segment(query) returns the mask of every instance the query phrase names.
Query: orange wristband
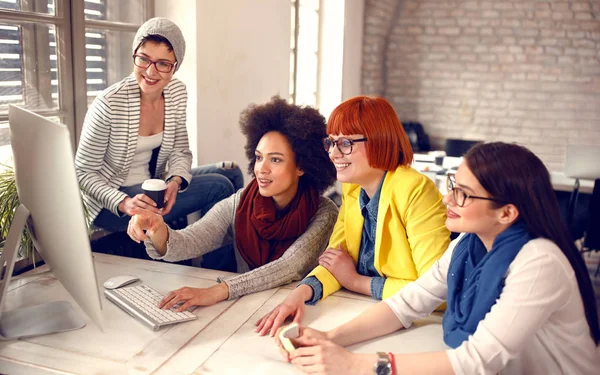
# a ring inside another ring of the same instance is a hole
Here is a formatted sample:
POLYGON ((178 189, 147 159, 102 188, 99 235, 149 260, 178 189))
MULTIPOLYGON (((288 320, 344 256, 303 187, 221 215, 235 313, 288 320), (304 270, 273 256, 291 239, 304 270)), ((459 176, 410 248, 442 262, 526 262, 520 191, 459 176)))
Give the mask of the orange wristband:
POLYGON ((392 352, 388 352, 388 355, 390 359, 391 369, 392 370, 391 375, 396 375, 396 371, 395 362, 394 354, 392 352))

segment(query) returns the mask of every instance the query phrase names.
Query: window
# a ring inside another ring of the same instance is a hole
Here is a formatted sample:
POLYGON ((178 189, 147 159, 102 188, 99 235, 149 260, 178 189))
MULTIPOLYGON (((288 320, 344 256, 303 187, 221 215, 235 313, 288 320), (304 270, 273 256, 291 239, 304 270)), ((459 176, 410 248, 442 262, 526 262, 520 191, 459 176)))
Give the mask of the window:
POLYGON ((0 0, 0 163, 8 161, 12 155, 9 144, 8 119, 8 104, 17 104, 66 124, 73 135, 74 146, 79 136, 87 107, 100 91, 125 77, 132 71, 131 48, 134 35, 141 24, 153 15, 153 0, 0 0))
POLYGON ((291 102, 303 105, 309 105, 319 109, 324 118, 328 118, 332 110, 342 101, 342 78, 344 49, 345 1, 305 0, 291 0, 291 19, 292 23, 290 63, 290 94, 291 102))
POLYGON ((85 0, 85 40, 86 62, 86 93, 88 106, 95 97, 105 88, 129 75, 132 70, 132 53, 131 48, 133 39, 138 28, 144 21, 150 18, 151 11, 151 5, 148 0, 85 0))
POLYGON ((291 38, 290 69, 290 98, 293 103, 303 105, 308 105, 319 108, 319 68, 320 42, 321 0, 291 0, 291 23, 292 27, 291 38))

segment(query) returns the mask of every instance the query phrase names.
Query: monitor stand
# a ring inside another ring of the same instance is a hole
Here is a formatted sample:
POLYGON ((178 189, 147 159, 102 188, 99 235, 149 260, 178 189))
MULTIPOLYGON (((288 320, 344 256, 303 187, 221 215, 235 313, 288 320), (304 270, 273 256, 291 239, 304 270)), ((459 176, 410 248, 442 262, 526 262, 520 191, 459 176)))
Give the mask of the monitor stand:
POLYGON ((73 330, 82 328, 86 325, 78 313, 68 301, 57 301, 3 312, 8 289, 20 243, 21 236, 30 216, 30 211, 21 203, 14 215, 4 249, 0 257, 0 340, 10 340, 73 330))

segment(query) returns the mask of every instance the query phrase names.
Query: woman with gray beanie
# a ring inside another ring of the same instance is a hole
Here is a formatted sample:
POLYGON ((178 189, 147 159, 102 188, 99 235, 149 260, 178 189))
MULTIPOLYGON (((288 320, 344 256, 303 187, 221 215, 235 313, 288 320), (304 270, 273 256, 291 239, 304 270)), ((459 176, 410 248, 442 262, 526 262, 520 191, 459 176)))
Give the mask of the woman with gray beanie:
POLYGON ((112 232, 125 232, 131 216, 143 209, 161 214, 166 222, 171 222, 199 210, 206 212, 217 202, 231 195, 243 186, 243 176, 236 163, 224 162, 192 169, 192 155, 189 148, 186 121, 187 94, 185 85, 173 75, 182 64, 185 53, 185 40, 179 27, 166 18, 153 18, 143 24, 135 35, 132 48, 133 60, 133 73, 119 82, 105 89, 92 103, 85 118, 81 137, 76 156, 77 175, 94 225, 112 232), (142 192, 141 186, 144 181, 151 178, 164 179, 167 184, 163 209, 157 209, 157 203, 142 192))

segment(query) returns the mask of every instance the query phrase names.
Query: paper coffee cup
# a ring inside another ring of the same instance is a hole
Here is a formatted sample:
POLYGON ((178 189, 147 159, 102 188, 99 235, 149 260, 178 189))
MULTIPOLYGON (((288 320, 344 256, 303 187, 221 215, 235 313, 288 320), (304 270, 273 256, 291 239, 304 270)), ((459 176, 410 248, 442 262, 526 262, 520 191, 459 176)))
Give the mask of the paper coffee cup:
POLYGON ((142 189, 145 195, 152 199, 156 204, 157 209, 163 208, 164 204, 165 190, 166 192, 167 184, 163 180, 159 179, 149 179, 144 181, 142 185, 142 189))

